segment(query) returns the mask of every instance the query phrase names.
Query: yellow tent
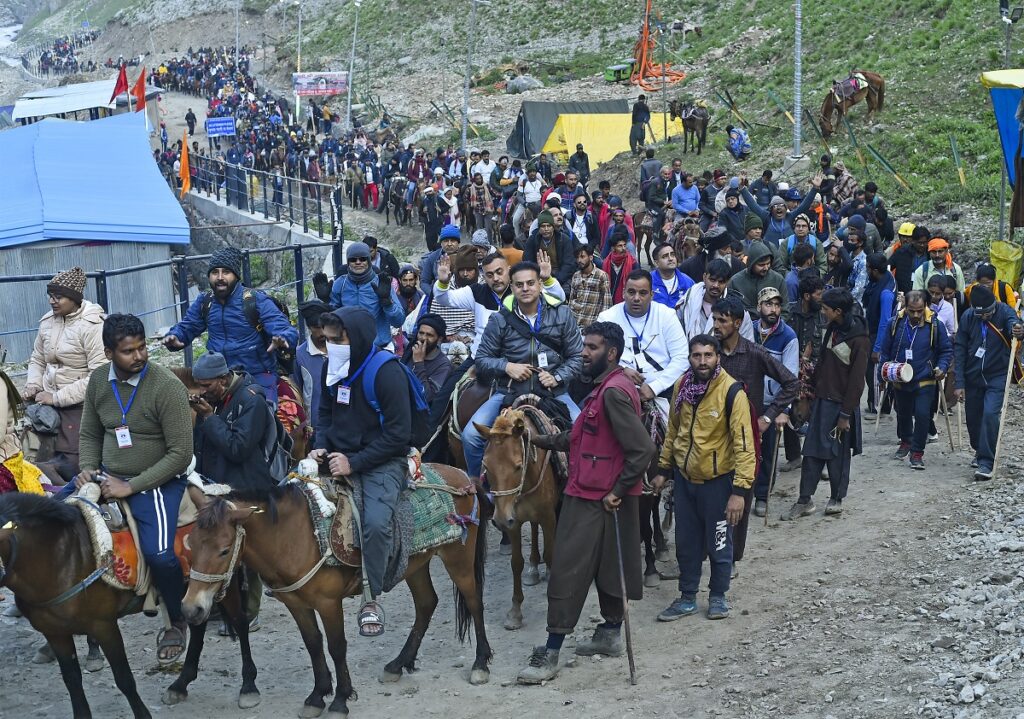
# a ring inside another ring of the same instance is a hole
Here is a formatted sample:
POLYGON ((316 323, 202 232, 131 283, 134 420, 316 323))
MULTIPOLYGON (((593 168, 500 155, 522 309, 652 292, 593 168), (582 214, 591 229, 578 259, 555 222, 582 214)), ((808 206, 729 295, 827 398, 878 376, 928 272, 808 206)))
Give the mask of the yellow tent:
MULTIPOLYGON (((592 170, 620 153, 629 151, 629 135, 631 127, 631 113, 589 114, 560 114, 542 149, 545 153, 562 155, 563 162, 574 151, 577 143, 582 143, 589 156, 592 170)), ((652 115, 650 126, 654 133, 654 141, 663 141, 663 113, 652 115)), ((684 128, 681 120, 668 121, 669 136, 681 136, 684 128)), ((651 135, 648 129, 645 140, 650 141, 651 135)))

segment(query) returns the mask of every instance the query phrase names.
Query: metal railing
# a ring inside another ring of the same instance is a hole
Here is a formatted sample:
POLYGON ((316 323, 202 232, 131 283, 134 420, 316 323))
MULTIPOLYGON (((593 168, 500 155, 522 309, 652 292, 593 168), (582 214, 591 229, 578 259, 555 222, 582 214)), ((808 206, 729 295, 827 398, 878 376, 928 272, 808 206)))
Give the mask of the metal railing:
MULTIPOLYGON (((88 271, 85 276, 94 281, 96 293, 95 300, 107 314, 118 312, 132 314, 140 318, 177 307, 177 321, 184 317, 190 307, 188 263, 208 261, 212 254, 199 255, 175 256, 169 259, 116 269, 88 271), (162 268, 171 268, 174 278, 172 291, 176 298, 174 302, 157 308, 112 307, 108 283, 111 278, 162 268)), ((312 243, 242 250, 241 284, 251 288, 253 277, 252 257, 259 255, 270 255, 280 253, 291 253, 295 280, 287 281, 275 286, 259 288, 266 293, 293 287, 297 304, 306 300, 306 279, 303 254, 312 250, 330 249, 335 277, 342 267, 342 242, 317 242, 312 243)), ((0 276, 0 285, 36 282, 50 282, 52 274, 24 275, 0 276)), ((38 326, 0 331, 0 338, 20 334, 38 332, 38 326)), ((306 329, 298 312, 295 321, 301 343, 306 337, 306 329)), ((192 367, 193 354, 191 343, 184 351, 185 367, 192 367)))
MULTIPOLYGON (((266 220, 285 221, 292 225, 301 225, 304 233, 315 232, 320 239, 326 236, 333 240, 343 237, 343 211, 336 201, 334 192, 340 188, 344 191, 344 185, 310 181, 283 174, 277 175, 190 153, 189 162, 194 171, 191 183, 193 192, 215 198, 219 201, 223 198, 228 205, 255 215, 262 214, 266 220)), ((180 193, 179 179, 172 169, 165 169, 163 174, 173 191, 180 193)))

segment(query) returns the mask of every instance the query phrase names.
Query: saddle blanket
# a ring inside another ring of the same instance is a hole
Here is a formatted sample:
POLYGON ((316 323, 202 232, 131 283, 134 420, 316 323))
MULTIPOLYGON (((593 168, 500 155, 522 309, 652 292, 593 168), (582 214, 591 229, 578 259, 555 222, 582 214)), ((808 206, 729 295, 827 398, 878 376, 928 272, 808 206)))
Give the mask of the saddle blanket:
POLYGON ((834 93, 839 100, 847 99, 868 86, 866 78, 860 73, 855 73, 845 80, 834 84, 834 93))

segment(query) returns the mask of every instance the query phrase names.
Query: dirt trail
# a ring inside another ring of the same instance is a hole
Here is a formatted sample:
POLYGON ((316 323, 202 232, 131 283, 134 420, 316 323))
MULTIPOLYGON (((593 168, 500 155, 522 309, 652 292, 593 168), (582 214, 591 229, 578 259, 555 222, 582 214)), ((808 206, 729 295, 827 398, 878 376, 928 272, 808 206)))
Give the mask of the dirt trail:
MULTIPOLYGON (((434 577, 441 601, 420 655, 420 671, 390 686, 377 683, 377 673, 399 650, 412 619, 410 597, 403 586, 386 598, 390 627, 382 640, 370 641, 356 637, 352 600, 344 602, 350 635, 350 667, 360 699, 350 707, 355 716, 388 716, 397 719, 470 714, 459 707, 529 707, 533 716, 842 717, 953 716, 1015 716, 1021 680, 1012 674, 1001 682, 1005 701, 990 687, 988 696, 963 709, 949 703, 950 690, 937 687, 934 663, 945 649, 930 646, 939 634, 954 633, 948 644, 970 645, 973 628, 936 629, 944 592, 956 581, 969 583, 996 571, 1017 554, 973 552, 950 562, 949 537, 972 531, 978 515, 996 506, 1003 512, 1011 482, 970 485, 967 453, 951 453, 944 434, 926 453, 927 472, 915 472, 891 458, 893 420, 883 419, 878 440, 869 424, 865 454, 857 459, 844 515, 833 519, 820 516, 828 488, 818 488, 819 514, 787 525, 776 518, 793 498, 799 472, 781 474, 770 511, 772 527, 753 520, 747 556, 729 595, 734 614, 725 622, 710 622, 698 615, 667 625, 655 623, 655 615, 675 596, 675 582, 664 582, 632 607, 640 684, 629 687, 625 660, 580 659, 545 687, 523 688, 513 683, 532 646, 544 640, 545 585, 526 589, 525 628, 513 633, 500 628, 511 595, 508 559, 498 555, 493 531, 485 597, 489 636, 495 651, 490 685, 472 688, 467 682, 473 651, 454 640, 453 608, 443 568, 435 562, 434 577)), ((241 712, 234 704, 240 679, 236 648, 227 639, 211 638, 189 701, 178 710, 161 706, 158 699, 171 677, 154 669, 155 621, 132 616, 122 623, 141 694, 157 715, 264 717, 293 716, 311 685, 308 660, 295 627, 278 602, 265 599, 262 631, 253 637, 263 703, 254 711, 241 712)), ((22 619, 0 623, 0 652, 6 657, 0 704, 2 716, 65 715, 69 706, 54 665, 38 666, 29 662, 39 638, 22 619)), ((128 717, 127 707, 106 670, 85 677, 85 688, 97 717, 128 717)), ((1012 432, 1007 452, 1012 479, 1018 478, 1020 443, 1012 432)), ((593 592, 576 636, 584 636, 598 616, 593 592)), ((562 661, 574 657, 568 642, 562 661)))

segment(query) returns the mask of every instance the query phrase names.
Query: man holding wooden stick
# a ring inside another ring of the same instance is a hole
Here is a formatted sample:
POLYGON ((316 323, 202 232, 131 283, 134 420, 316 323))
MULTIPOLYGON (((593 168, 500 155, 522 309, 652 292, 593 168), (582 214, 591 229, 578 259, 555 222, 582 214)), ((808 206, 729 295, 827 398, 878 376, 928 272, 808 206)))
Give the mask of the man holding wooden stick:
POLYGON ((955 376, 955 397, 966 402, 966 419, 971 447, 976 451, 971 466, 975 468, 974 479, 981 481, 989 480, 993 477, 996 451, 1005 403, 1004 398, 1013 370, 1011 352, 1024 335, 1024 326, 1011 307, 997 301, 991 290, 978 285, 972 292, 969 309, 963 315, 955 340, 954 361, 959 370, 955 376))

